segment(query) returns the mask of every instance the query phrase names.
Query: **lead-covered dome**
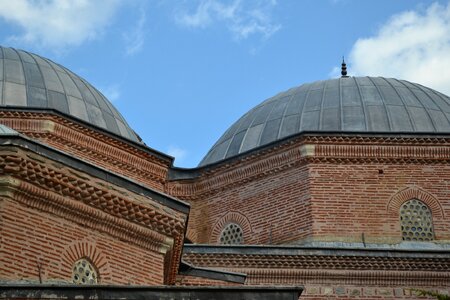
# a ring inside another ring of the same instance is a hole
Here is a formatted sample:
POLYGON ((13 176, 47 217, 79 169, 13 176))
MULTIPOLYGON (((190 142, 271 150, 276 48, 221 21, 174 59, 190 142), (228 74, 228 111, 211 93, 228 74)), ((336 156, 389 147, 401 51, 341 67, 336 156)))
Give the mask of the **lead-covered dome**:
POLYGON ((8 106, 53 109, 104 129, 108 131, 139 143, 139 139, 121 115, 109 101, 96 89, 82 78, 65 68, 43 57, 24 51, 0 46, 0 106, 8 106))
POLYGON ((379 77, 343 77, 343 78, 320 81, 302 85, 279 94, 266 100, 248 112, 230 127, 215 144, 200 163, 200 166, 216 162, 301 132, 367 132, 390 133, 450 133, 450 98, 436 91, 421 85, 402 80, 379 77))

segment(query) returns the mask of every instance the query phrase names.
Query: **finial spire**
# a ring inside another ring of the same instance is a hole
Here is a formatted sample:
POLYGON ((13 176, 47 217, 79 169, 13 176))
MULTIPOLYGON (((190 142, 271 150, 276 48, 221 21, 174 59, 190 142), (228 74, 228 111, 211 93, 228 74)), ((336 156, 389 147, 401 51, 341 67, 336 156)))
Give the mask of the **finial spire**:
POLYGON ((348 77, 347 74, 347 69, 344 57, 343 55, 342 60, 341 74, 342 76, 340 77, 344 78, 348 77))

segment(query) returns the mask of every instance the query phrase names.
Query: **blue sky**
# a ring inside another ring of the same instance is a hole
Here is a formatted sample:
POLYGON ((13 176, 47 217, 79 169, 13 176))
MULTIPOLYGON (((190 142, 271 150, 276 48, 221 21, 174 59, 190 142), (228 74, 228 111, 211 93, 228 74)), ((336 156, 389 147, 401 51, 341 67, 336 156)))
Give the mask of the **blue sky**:
POLYGON ((394 77, 420 83, 450 95, 450 6, 448 1, 380 0, 375 1, 347 0, 196 0, 183 1, 68 0, 0 0, 0 37, 2 45, 23 49, 39 54, 65 66, 86 79, 105 94, 119 110, 148 146, 176 157, 175 166, 194 167, 225 130, 247 111, 267 98, 287 89, 304 83, 338 76, 342 54, 346 57, 350 74, 394 77))

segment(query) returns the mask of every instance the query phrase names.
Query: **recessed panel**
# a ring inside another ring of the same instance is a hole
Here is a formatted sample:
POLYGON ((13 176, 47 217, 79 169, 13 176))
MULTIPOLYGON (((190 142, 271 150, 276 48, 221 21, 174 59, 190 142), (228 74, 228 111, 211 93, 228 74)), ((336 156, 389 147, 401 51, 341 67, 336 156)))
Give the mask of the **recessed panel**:
POLYGON ((40 69, 44 78, 45 84, 47 88, 47 89, 61 93, 65 93, 62 85, 55 71, 54 70, 47 67, 41 66, 40 69))
POLYGON ((352 107, 345 107, 343 110, 343 130, 348 131, 362 131, 366 129, 365 124, 365 117, 363 112, 362 107, 354 106, 350 106, 352 107))
POLYGON ((376 86, 360 86, 361 96, 362 94, 362 100, 365 105, 383 105, 383 101, 381 96, 376 86))
POLYGON ((89 120, 86 107, 85 102, 80 99, 70 96, 68 96, 68 101, 70 114, 76 116, 76 117, 88 122, 89 120))
POLYGON ((262 145, 275 141, 278 137, 278 135, 280 128, 281 119, 276 119, 274 120, 268 121, 265 126, 261 136, 261 140, 260 145, 262 145))
POLYGON ((391 130, 395 132, 408 132, 413 130, 413 129, 409 115, 404 106, 393 106, 389 105, 388 104, 387 109, 391 122, 391 130))
POLYGON ((301 117, 301 131, 314 131, 318 130, 319 122, 319 117, 320 111, 316 111, 308 112, 304 112, 302 116, 301 117))
POLYGON ((425 109, 421 108, 411 107, 409 109, 411 116, 411 117, 414 121, 414 123, 416 131, 423 132, 432 132, 434 131, 434 127, 425 109))
POLYGON ((33 107, 46 108, 48 107, 48 103, 47 94, 46 90, 42 88, 32 86, 28 86, 27 93, 28 91, 27 98, 28 106, 33 107))
POLYGON ((345 87, 346 86, 342 87, 342 105, 345 106, 361 106, 361 97, 358 88, 355 86, 351 86, 345 87))
POLYGON ((44 81, 43 77, 37 65, 35 64, 27 63, 23 63, 23 66, 25 74, 26 81, 28 86, 38 87, 41 88, 45 88, 44 81))
POLYGON ((282 121, 280 133, 280 138, 281 138, 297 133, 299 129, 300 122, 300 118, 298 114, 294 115, 290 115, 283 118, 282 121))
POLYGON ((341 129, 340 120, 340 112, 339 108, 327 108, 322 111, 321 125, 320 129, 326 131, 336 131, 341 129))
POLYGON ((15 60, 5 59, 4 62, 4 78, 6 81, 21 84, 25 84, 25 79, 21 62, 15 60))
POLYGON ((368 131, 377 132, 386 132, 390 131, 390 127, 388 119, 386 110, 384 106, 368 106, 367 105, 366 110, 368 121, 368 131))
POLYGON ((290 102, 288 103, 285 114, 286 116, 290 115, 297 114, 301 113, 301 110, 304 104, 306 97, 306 92, 302 92, 293 95, 290 102))
POLYGON ((321 107, 323 91, 321 90, 314 90, 310 91, 307 97, 304 109, 302 110, 307 112, 310 111, 319 110, 321 107))
POLYGON ((82 96, 77 87, 73 81, 70 77, 70 76, 65 73, 58 72, 58 76, 61 82, 66 93, 71 96, 82 99, 82 96))
POLYGON ((65 94, 54 91, 48 90, 48 97, 49 107, 55 109, 64 113, 69 114, 69 109, 67 101, 66 96, 65 94))
POLYGON ((249 128, 246 133, 244 139, 242 143, 241 152, 243 152, 253 148, 257 147, 261 136, 261 133, 263 129, 265 124, 260 124, 249 128))
POLYGON ((90 122, 93 123, 93 124, 103 128, 106 128, 106 124, 103 117, 101 110, 97 107, 91 104, 87 103, 86 102, 87 110, 90 122))
POLYGON ((4 96, 3 94, 4 99, 3 103, 6 105, 17 106, 26 106, 27 104, 25 85, 8 82, 4 82, 4 96))

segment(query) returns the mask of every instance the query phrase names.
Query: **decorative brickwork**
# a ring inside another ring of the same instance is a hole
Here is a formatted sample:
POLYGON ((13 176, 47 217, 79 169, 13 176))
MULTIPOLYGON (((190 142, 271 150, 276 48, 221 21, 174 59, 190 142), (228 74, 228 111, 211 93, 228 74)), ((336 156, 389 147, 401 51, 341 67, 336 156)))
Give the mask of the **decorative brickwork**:
POLYGON ((358 256, 350 255, 346 256, 326 255, 269 255, 247 254, 205 253, 204 254, 185 253, 183 259, 195 266, 218 268, 233 268, 238 269, 242 268, 253 269, 287 269, 318 270, 322 269, 345 270, 365 270, 396 271, 405 271, 414 270, 444 272, 450 270, 450 258, 446 257, 427 258, 423 257, 412 258, 404 257, 378 257, 358 256))
POLYGON ((251 225, 247 218, 242 214, 238 212, 232 212, 227 212, 227 214, 220 218, 214 226, 212 232, 211 231, 210 243, 219 243, 220 236, 222 231, 227 224, 234 223, 238 224, 242 228, 243 238, 243 242, 244 244, 247 236, 247 240, 251 236, 252 232, 251 225))
POLYGON ((53 192, 65 197, 61 201, 67 202, 68 197, 80 202, 107 212, 112 215, 120 218, 129 220, 137 224, 148 227, 162 234, 177 235, 183 233, 183 221, 166 214, 159 212, 156 207, 161 211, 163 206, 155 204, 151 206, 140 204, 129 200, 130 194, 123 196, 117 193, 111 193, 112 190, 82 179, 86 179, 86 175, 77 174, 71 171, 72 175, 66 174, 59 171, 62 166, 59 166, 51 168, 49 163, 40 163, 36 160, 30 159, 30 156, 21 157, 13 153, 8 154, 4 152, 0 154, 0 167, 4 165, 3 174, 9 174, 41 187, 45 187, 44 193, 53 192))
POLYGON ((85 241, 76 241, 66 247, 64 253, 62 253, 61 258, 62 268, 68 269, 73 268, 76 262, 83 258, 88 258, 92 263, 98 271, 97 277, 99 283, 102 280, 111 281, 111 270, 108 261, 103 253, 98 248, 95 241, 83 240, 85 241))
MULTIPOLYGON (((10 147, 2 147, 0 154, 0 175, 1 195, 12 198, 16 203, 50 215, 54 215, 89 229, 88 232, 92 231, 105 233, 114 239, 127 242, 129 248, 137 247, 143 254, 150 253, 155 261, 160 261, 155 266, 155 281, 150 280, 147 275, 142 278, 143 282, 160 284, 165 283, 174 283, 178 267, 184 235, 186 215, 164 206, 148 198, 133 193, 57 163, 48 160, 26 150, 10 147), (166 260, 164 265, 161 260, 166 260)), ((63 273, 52 273, 51 278, 63 278, 71 280, 73 259, 63 273)), ((117 276, 122 276, 120 272, 115 275, 112 273, 109 281, 107 271, 105 277, 101 273, 102 283, 123 282, 117 276)), ((18 208, 5 209, 6 215, 18 208)), ((133 274, 132 264, 128 263, 127 267, 133 274)), ((58 231, 53 229, 52 233, 57 235, 58 231)), ((29 223, 36 227, 41 224, 29 223)), ((117 258, 117 263, 121 264, 121 259, 117 258)), ((152 267, 150 263, 146 268, 152 267)), ((133 279, 134 283, 139 279, 133 279)), ((39 243, 34 246, 39 247, 39 243)))
POLYGON ((450 282, 450 257, 446 251, 423 253, 419 255, 405 251, 394 252, 388 251, 384 253, 377 250, 370 251, 360 250, 298 248, 282 247, 271 250, 262 247, 252 250, 251 246, 247 249, 235 248, 231 250, 224 248, 207 250, 207 246, 197 250, 196 245, 185 249, 184 260, 198 267, 207 267, 248 274, 245 285, 305 285, 305 294, 300 298, 313 299, 379 299, 417 299, 408 287, 436 290, 443 290, 450 282), (260 254, 256 252, 267 252, 260 254))
POLYGON ((55 284, 65 284, 72 283, 72 277, 73 263, 84 253, 88 253, 94 257, 99 257, 97 261, 100 272, 100 284, 108 284, 125 285, 129 284, 150 285, 160 285, 164 283, 164 265, 165 257, 162 253, 142 247, 130 242, 126 239, 121 239, 92 227, 81 219, 79 223, 53 213, 27 206, 10 198, 3 198, 0 207, 0 217, 2 224, 0 231, 2 246, 2 254, 0 258, 0 277, 4 281, 11 282, 55 284), (96 246, 91 250, 86 247, 96 246))
POLYGON ((306 135, 292 138, 278 144, 210 166, 201 167, 190 179, 169 181, 168 191, 179 198, 189 200, 192 206, 189 227, 196 232, 194 243, 216 242, 219 231, 215 226, 226 211, 238 211, 246 216, 252 226, 252 238, 245 243, 267 244, 292 243, 303 240, 373 243, 398 243, 402 241, 398 214, 401 203, 413 197, 425 202, 432 211, 436 240, 450 240, 450 230, 444 218, 450 210, 446 191, 450 189, 450 183, 445 179, 450 177, 450 140, 444 137, 342 136, 320 136, 306 135))
POLYGON ((47 113, 0 111, 0 122, 5 125, 14 129, 30 137, 35 138, 65 152, 70 153, 112 171, 134 179, 160 191, 164 191, 164 186, 170 161, 160 159, 156 156, 150 154, 149 151, 143 151, 136 147, 131 146, 130 144, 113 138, 106 134, 96 131, 71 120, 47 113))
POLYGON ((436 197, 424 190, 416 186, 409 187, 405 187, 397 192, 390 198, 387 207, 387 212, 394 216, 398 215, 400 208, 404 202, 413 199, 418 199, 426 204, 431 210, 433 216, 444 217, 444 212, 442 206, 436 198, 436 197))

